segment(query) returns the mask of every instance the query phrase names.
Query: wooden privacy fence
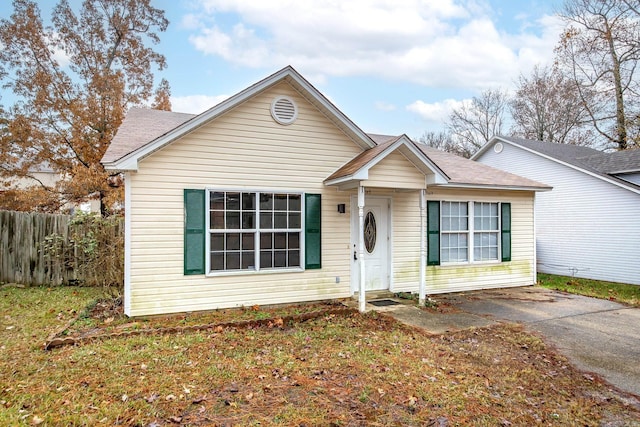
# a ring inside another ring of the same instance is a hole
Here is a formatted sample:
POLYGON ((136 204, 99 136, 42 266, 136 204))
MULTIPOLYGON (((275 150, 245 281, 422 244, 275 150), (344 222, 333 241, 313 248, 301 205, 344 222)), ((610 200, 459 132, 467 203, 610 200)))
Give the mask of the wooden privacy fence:
POLYGON ((79 284, 91 286, 121 286, 123 279, 124 226, 121 218, 104 218, 88 215, 75 216, 5 211, 0 211, 0 282, 30 285, 46 285, 79 284))

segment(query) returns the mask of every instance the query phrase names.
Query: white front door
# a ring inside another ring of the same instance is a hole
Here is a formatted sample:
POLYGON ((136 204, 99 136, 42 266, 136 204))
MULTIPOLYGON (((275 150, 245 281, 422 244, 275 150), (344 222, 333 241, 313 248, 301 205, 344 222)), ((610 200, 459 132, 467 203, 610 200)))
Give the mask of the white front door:
MULTIPOLYGON (((390 214, 390 198, 367 196, 365 200, 364 217, 364 236, 365 248, 364 252, 365 276, 365 291, 389 290, 390 258, 390 228, 389 224, 390 214)), ((359 240, 359 215, 357 203, 357 199, 352 199, 351 240, 352 252, 351 287, 353 292, 357 292, 359 288, 360 273, 358 244, 359 240)))

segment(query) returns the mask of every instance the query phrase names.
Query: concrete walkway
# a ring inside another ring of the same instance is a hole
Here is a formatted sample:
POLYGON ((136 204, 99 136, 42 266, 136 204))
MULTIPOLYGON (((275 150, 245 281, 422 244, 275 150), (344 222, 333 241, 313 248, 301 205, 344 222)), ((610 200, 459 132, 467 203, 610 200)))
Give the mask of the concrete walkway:
POLYGON ((498 322, 515 322, 525 324, 530 330, 539 332, 579 369, 595 373, 621 390, 640 396, 640 309, 628 307, 616 302, 567 294, 536 287, 489 290, 455 294, 438 295, 433 298, 449 310, 445 313, 431 313, 406 304, 383 307, 375 307, 368 303, 368 308, 387 313, 402 322, 423 328, 431 333, 438 334, 474 327, 483 327, 498 322))

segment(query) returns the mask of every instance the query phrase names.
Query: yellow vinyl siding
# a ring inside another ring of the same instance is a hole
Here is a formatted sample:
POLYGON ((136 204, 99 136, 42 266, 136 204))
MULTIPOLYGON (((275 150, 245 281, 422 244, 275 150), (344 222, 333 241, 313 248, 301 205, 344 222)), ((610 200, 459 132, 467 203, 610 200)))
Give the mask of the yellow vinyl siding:
POLYGON ((390 188, 417 189, 425 188, 425 175, 421 172, 399 152, 395 152, 390 154, 369 170, 369 175, 367 180, 363 182, 363 186, 369 187, 390 188))
MULTIPOLYGON (((287 83, 281 82, 140 161, 138 171, 128 174, 129 252, 128 314, 135 316, 244 306, 299 302, 350 297, 352 258, 350 201, 356 190, 344 191, 322 185, 325 179, 361 152, 361 148, 287 83), (202 189, 295 191, 322 194, 322 269, 296 272, 235 272, 214 276, 183 274, 184 189, 202 189), (270 116, 270 103, 277 95, 291 97, 298 106, 298 119, 287 127, 276 123, 270 116), (337 212, 337 204, 346 204, 347 212, 343 214, 337 212)), ((427 267, 427 293, 433 293, 506 286, 528 285, 534 282, 533 196, 531 192, 462 190, 443 189, 428 187, 427 192, 429 200, 510 202, 512 207, 512 262, 427 267)), ((420 252, 420 225, 419 190, 425 186, 425 176, 398 151, 391 154, 370 169, 367 182, 367 194, 391 197, 391 291, 418 291, 420 252)))
POLYGON ((533 285, 535 283, 534 266, 535 241, 534 234, 534 201, 532 192, 495 192, 436 190, 429 193, 428 200, 495 202, 511 202, 512 257, 510 262, 495 262, 453 265, 428 266, 426 276, 427 292, 432 294, 439 293, 464 291, 478 289, 533 285))
POLYGON ((420 251, 420 224, 419 191, 394 193, 392 218, 393 230, 393 242, 392 291, 401 291, 418 290, 420 251))
POLYGON ((131 174, 131 260, 130 283, 131 295, 130 316, 202 310, 258 304, 285 303, 348 297, 350 293, 349 215, 337 213, 336 204, 349 202, 349 194, 324 187, 323 180, 362 150, 287 83, 281 83, 231 110, 227 113, 141 161, 138 172, 131 174), (322 269, 285 273, 233 274, 211 277, 203 275, 183 276, 183 192, 184 188, 201 189, 207 188, 296 191, 322 194, 322 269), (293 98, 298 107, 298 118, 295 123, 283 127, 270 117, 270 103, 278 94, 293 98))
MULTIPOLYGON (((512 209, 512 262, 488 262, 454 265, 430 266, 426 268, 426 279, 427 293, 433 294, 437 293, 454 292, 476 289, 531 285, 535 282, 533 265, 534 259, 533 192, 436 189, 432 187, 427 190, 427 200, 438 200, 470 202, 510 202, 512 209)), ((392 200, 392 229, 391 236, 392 254, 390 291, 395 292, 405 291, 417 293, 419 289, 420 227, 419 191, 391 191, 377 188, 368 190, 367 196, 390 196, 392 200)))

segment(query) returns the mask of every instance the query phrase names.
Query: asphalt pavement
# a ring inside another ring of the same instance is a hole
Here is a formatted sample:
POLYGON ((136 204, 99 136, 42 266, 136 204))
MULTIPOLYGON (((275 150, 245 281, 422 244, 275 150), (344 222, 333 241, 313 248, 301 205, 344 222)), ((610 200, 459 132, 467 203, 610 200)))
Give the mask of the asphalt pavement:
POLYGON ((528 329, 538 332, 580 370, 594 373, 617 388, 640 397, 640 309, 626 306, 617 302, 568 294, 534 286, 527 287, 487 290, 434 296, 435 300, 452 309, 444 313, 431 313, 406 304, 395 305, 387 307, 367 307, 386 312, 399 320, 425 329, 430 333, 441 334, 471 327, 482 327, 498 322, 514 322, 526 325, 528 329))

